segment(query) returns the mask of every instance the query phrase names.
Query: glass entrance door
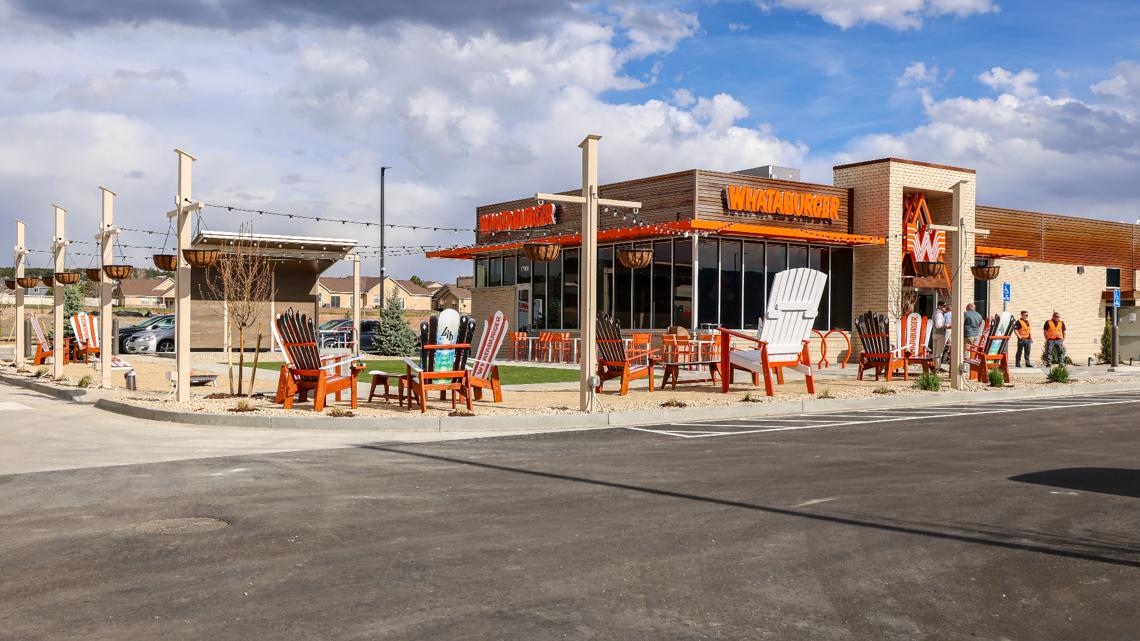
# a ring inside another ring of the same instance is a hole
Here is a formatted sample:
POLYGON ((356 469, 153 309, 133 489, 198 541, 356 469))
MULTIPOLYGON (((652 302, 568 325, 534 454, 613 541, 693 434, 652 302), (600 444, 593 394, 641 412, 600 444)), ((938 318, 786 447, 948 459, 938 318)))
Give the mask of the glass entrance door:
POLYGON ((517 331, 525 332, 529 330, 531 322, 531 287, 528 283, 516 286, 516 325, 517 331))

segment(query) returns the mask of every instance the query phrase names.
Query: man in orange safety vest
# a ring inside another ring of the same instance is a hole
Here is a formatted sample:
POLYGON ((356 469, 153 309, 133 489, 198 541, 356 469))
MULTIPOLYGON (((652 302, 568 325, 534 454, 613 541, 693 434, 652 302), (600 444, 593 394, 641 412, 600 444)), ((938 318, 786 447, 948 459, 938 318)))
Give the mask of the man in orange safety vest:
POLYGON ((1065 324, 1062 320, 1059 312, 1054 311, 1050 320, 1046 321, 1043 328, 1045 343, 1045 359, 1047 367, 1056 364, 1064 364, 1065 360, 1065 351, 1064 342, 1066 335, 1066 328, 1065 324))
POLYGON ((1015 367, 1021 367, 1023 353, 1026 368, 1032 367, 1031 362, 1031 349, 1032 345, 1031 328, 1028 311, 1022 310, 1020 313, 1020 317, 1016 322, 1014 327, 1017 338, 1017 349, 1015 355, 1015 367))

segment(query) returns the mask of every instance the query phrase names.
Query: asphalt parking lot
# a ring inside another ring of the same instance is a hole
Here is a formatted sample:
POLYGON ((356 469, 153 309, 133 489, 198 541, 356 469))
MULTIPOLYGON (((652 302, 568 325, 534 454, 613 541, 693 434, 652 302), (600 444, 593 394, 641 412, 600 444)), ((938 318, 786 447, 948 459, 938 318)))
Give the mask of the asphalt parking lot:
MULTIPOLYGON (((1140 396, 1116 395, 1079 403, 1026 403, 957 412, 947 408, 763 421, 716 422, 423 444, 370 443, 350 448, 248 454, 0 476, 0 639, 1074 639, 1137 639, 1140 620, 1135 604, 1140 575, 1140 441, 1136 435, 1140 396)), ((85 429, 71 421, 59 430, 85 429)))

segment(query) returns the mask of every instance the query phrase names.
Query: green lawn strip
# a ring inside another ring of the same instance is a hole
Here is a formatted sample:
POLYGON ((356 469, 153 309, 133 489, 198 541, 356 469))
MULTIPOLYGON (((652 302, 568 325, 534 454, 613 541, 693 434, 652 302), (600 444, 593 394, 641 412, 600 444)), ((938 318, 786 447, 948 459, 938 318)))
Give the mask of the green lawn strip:
MULTIPOLYGON (((499 365, 500 375, 504 385, 543 383, 576 382, 580 373, 575 369, 569 369, 508 365, 499 365)), ((362 382, 370 382, 369 370, 380 370, 396 375, 405 373, 406 369, 403 360, 378 360, 366 359, 364 369, 358 379, 362 382)), ((272 370, 280 370, 280 362, 262 362, 258 364, 259 369, 272 370)))

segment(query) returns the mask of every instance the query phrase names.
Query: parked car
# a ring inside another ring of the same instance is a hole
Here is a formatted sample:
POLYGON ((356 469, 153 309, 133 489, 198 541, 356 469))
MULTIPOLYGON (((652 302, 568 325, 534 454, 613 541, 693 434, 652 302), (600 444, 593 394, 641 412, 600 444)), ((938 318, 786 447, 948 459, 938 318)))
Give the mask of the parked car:
POLYGON ((172 316, 169 324, 156 324, 132 335, 127 339, 124 352, 132 354, 147 353, 170 353, 174 351, 175 343, 175 328, 172 316))
POLYGON ((173 329, 174 325, 174 314, 164 314, 150 317, 136 324, 125 327, 120 327, 118 335, 119 347, 120 352, 127 352, 127 340, 139 333, 152 329, 157 329, 168 328, 173 329))
MULTIPOLYGON (((338 319, 322 323, 318 331, 322 348, 328 348, 345 347, 352 342, 353 325, 351 319, 338 319)), ((358 351, 373 352, 376 348, 376 337, 379 326, 379 321, 373 320, 362 320, 358 351)))

